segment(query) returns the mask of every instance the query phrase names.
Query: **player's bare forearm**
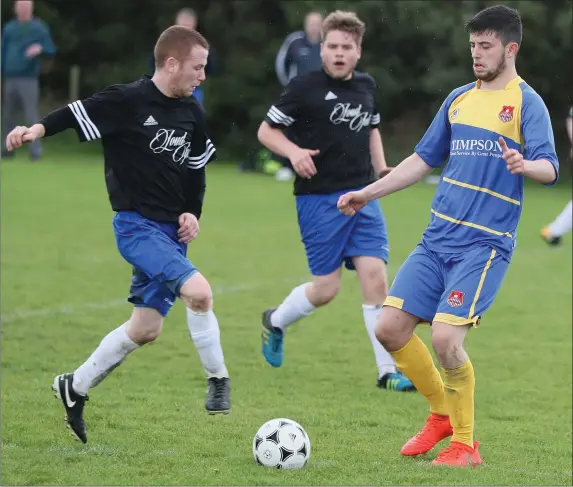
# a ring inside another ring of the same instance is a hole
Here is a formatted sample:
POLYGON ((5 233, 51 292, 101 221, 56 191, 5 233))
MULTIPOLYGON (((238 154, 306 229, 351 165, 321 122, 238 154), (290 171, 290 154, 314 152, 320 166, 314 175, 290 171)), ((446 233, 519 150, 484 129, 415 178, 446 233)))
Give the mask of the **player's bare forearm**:
POLYGON ((369 201, 381 198, 410 186, 421 180, 426 175, 433 169, 415 152, 404 160, 385 177, 371 184, 363 189, 364 194, 369 201))
POLYGON ((382 138, 380 132, 378 128, 372 128, 370 135, 370 149, 372 164, 377 175, 387 168, 387 165, 385 157, 382 138))
POLYGON ((573 144, 573 117, 568 117, 566 120, 566 127, 569 139, 571 144, 573 144))
POLYGON ((534 161, 524 160, 523 163, 524 164, 523 175, 540 183, 547 184, 553 183, 557 177, 557 173, 552 163, 544 159, 534 161))
POLYGON ((275 154, 288 158, 290 154, 299 149, 297 145, 292 142, 284 135, 280 129, 273 128, 264 120, 258 130, 258 140, 267 148, 275 154))

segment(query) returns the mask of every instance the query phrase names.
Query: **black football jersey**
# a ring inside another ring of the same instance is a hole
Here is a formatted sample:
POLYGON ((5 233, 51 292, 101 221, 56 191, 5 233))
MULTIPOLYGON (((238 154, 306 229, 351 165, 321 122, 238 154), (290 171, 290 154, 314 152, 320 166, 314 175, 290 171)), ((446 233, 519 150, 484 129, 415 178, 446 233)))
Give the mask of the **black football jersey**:
POLYGON ((371 183, 376 179, 370 156, 370 140, 371 130, 380 124, 380 116, 375 104, 375 95, 376 85, 374 79, 366 73, 354 72, 350 80, 340 80, 330 77, 323 69, 293 78, 287 86, 278 101, 270 107, 265 118, 266 123, 275 128, 286 128, 285 134, 301 148, 320 150, 319 155, 312 156, 318 173, 310 179, 301 178, 297 175, 294 185, 294 194, 330 193, 342 190, 356 188, 371 183))
POLYGON ((82 142, 101 139, 103 147, 106 183, 112 208, 116 211, 136 211, 148 218, 159 221, 176 221, 181 213, 190 212, 200 217, 205 189, 205 165, 215 157, 215 148, 206 133, 203 109, 193 97, 183 98, 170 98, 163 94, 147 75, 139 80, 129 84, 111 86, 88 98, 71 103, 67 106, 73 115, 72 124, 82 142))

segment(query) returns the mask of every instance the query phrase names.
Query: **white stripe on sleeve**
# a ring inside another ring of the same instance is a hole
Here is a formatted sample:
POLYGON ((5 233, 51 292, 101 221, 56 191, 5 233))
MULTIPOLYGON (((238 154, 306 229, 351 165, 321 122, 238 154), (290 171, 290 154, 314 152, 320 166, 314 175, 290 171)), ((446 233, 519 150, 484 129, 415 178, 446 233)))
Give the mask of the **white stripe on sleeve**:
POLYGON ((189 157, 188 166, 194 169, 198 169, 206 165, 214 154, 216 150, 210 139, 207 139, 206 144, 206 149, 204 153, 198 156, 189 157))
POLYGON ((80 100, 78 100, 68 105, 75 117, 87 141, 93 140, 101 138, 101 134, 96 126, 90 118, 85 109, 85 108, 80 100))

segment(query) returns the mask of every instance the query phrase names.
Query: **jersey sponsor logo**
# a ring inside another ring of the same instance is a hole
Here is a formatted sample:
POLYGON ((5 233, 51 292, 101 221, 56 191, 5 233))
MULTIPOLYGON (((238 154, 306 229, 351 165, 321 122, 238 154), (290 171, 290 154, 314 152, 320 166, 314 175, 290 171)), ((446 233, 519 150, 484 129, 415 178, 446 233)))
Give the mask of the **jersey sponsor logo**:
POLYGON ((181 164, 188 158, 191 151, 191 142, 186 140, 188 134, 185 131, 181 136, 176 136, 175 130, 159 129, 150 143, 149 148, 156 154, 167 152, 171 152, 173 161, 176 163, 181 164))
POLYGON ((343 123, 347 123, 350 130, 358 132, 363 128, 370 125, 371 119, 371 113, 362 110, 362 103, 353 109, 349 103, 337 103, 330 115, 330 121, 336 125, 343 123))
POLYGON ((451 141, 450 152, 450 156, 472 156, 493 157, 500 158, 502 155, 502 150, 498 140, 478 139, 454 139, 451 141))
POLYGON ((503 106, 498 116, 501 121, 505 123, 507 123, 513 120, 513 112, 515 107, 513 106, 503 106))
POLYGON ((464 297, 464 293, 459 291, 452 291, 447 299, 447 303, 452 307, 459 307, 463 305, 464 297))

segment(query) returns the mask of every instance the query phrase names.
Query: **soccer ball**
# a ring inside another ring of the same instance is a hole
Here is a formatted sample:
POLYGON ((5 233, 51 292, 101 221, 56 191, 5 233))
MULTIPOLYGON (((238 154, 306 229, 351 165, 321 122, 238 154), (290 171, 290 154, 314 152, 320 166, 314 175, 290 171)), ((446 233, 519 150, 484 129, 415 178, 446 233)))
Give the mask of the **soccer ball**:
POLYGON ((310 456, 311 450, 310 440, 305 430, 299 424, 292 420, 283 418, 277 418, 269 421, 262 425, 257 432, 253 440, 253 454, 256 463, 263 466, 282 469, 299 469, 305 466, 310 456))

